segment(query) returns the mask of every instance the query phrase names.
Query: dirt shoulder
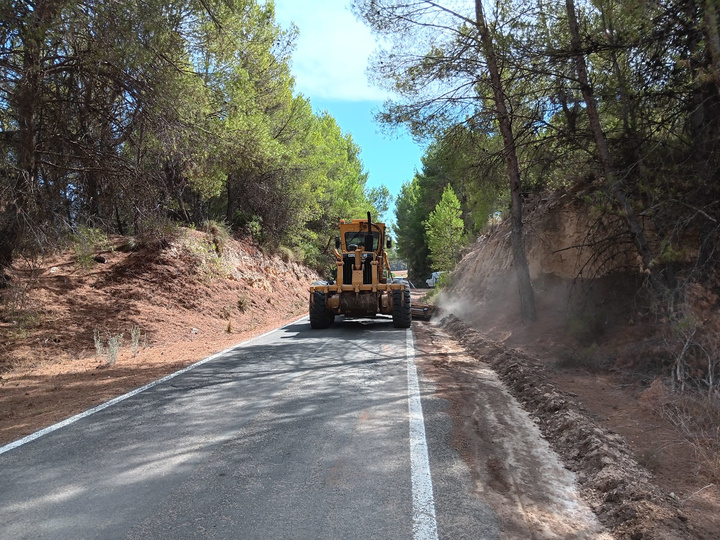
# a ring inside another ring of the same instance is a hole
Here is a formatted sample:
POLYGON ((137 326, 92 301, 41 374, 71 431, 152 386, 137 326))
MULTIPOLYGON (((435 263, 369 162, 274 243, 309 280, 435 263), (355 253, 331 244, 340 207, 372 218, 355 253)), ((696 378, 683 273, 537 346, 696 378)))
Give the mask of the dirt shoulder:
POLYGON ((532 420, 506 390, 504 385, 487 363, 477 360, 458 342, 436 325, 417 322, 414 327, 416 353, 415 360, 423 376, 433 381, 436 395, 444 399, 453 425, 450 443, 465 462, 470 472, 476 496, 497 515, 502 538, 532 538, 538 540, 581 538, 608 539, 612 538, 604 529, 588 505, 581 500, 573 473, 565 469, 532 420))
POLYGON ((604 525, 618 538, 717 538, 717 497, 710 487, 699 497, 683 491, 689 489, 690 464, 670 470, 665 468, 662 476, 653 473, 638 463, 638 455, 643 456, 637 441, 652 445, 668 435, 652 423, 646 424, 639 417, 634 432, 617 433, 617 423, 607 422, 598 403, 607 400, 618 414, 632 416, 638 400, 609 391, 610 386, 591 386, 595 375, 588 373, 574 373, 570 379, 566 373, 559 377, 536 359, 486 338, 457 319, 448 316, 444 328, 456 338, 476 361, 493 369, 515 397, 532 416, 546 438, 570 470, 576 473, 585 500, 589 503, 604 525), (570 384, 571 380, 585 382, 587 393, 579 394, 580 384, 570 384), (567 390, 570 385, 576 392, 567 390))

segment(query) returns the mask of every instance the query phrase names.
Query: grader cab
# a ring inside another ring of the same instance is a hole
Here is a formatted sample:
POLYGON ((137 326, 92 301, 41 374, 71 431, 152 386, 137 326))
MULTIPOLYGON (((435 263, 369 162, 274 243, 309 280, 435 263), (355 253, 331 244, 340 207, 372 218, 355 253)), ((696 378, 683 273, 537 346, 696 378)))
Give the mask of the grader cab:
POLYGON ((390 241, 386 236, 385 224, 372 222, 369 211, 366 219, 356 219, 349 223, 342 221, 339 226, 341 234, 336 238, 335 253, 337 269, 336 280, 314 282, 310 288, 310 300, 309 311, 311 327, 315 329, 327 328, 333 323, 335 316, 341 314, 347 317, 374 317, 380 314, 392 315, 393 325, 398 328, 408 328, 411 324, 411 302, 409 285, 405 282, 394 282, 384 247, 390 247, 390 241))

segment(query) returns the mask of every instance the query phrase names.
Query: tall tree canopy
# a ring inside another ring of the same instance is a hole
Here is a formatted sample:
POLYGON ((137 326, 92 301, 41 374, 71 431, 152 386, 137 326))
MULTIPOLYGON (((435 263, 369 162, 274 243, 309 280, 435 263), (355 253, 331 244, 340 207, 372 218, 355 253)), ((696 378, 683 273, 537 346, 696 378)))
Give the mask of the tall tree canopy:
POLYGON ((512 33, 505 34, 497 28, 489 26, 481 0, 466 4, 453 2, 386 0, 355 0, 356 13, 376 31, 392 40, 393 48, 382 50, 375 64, 378 81, 400 95, 401 101, 388 103, 380 119, 389 124, 407 124, 415 135, 437 135, 444 129, 461 124, 473 125, 484 122, 488 131, 498 132, 503 140, 502 153, 505 161, 511 202, 512 246, 523 320, 530 323, 536 319, 534 296, 523 241, 522 226, 521 170, 518 155, 517 128, 512 122, 519 117, 514 107, 522 108, 522 102, 510 93, 518 83, 510 73, 500 70, 505 64, 504 48, 511 44, 512 33))
MULTIPOLYGON (((451 182, 462 205, 464 223, 479 207, 473 207, 474 194, 493 193, 506 202, 508 195, 495 191, 498 157, 509 163, 504 174, 512 196, 548 189, 561 190, 583 187, 596 211, 614 232, 610 242, 624 246, 640 261, 639 270, 647 276, 658 298, 668 299, 670 290, 711 270, 718 259, 720 211, 720 51, 718 33, 719 3, 696 0, 599 0, 553 3, 542 0, 509 0, 492 4, 486 2, 355 0, 356 13, 374 29, 391 40, 392 47, 379 51, 372 71, 378 83, 395 91, 397 98, 387 103, 379 118, 390 125, 405 124, 418 136, 457 148, 457 170, 465 169, 470 173, 451 182), (467 153, 465 144, 448 141, 460 131, 475 141, 475 149, 467 153), (512 145, 517 158, 517 172, 508 160, 512 145), (519 175, 520 189, 512 188, 519 175)), ((433 176, 425 161, 422 173, 404 188, 397 203, 399 251, 419 254, 428 244, 417 224, 427 219, 437 201, 427 204, 425 198, 440 192, 448 180, 433 176)), ((423 265, 408 258, 410 267, 423 265)), ((513 213, 514 225, 522 214, 513 213)))
POLYGON ((295 94, 289 67, 296 29, 282 30, 275 21, 274 3, 255 0, 154 0, 121 2, 38 0, 33 2, 7 1, 0 6, 0 271, 11 263, 16 248, 43 246, 85 224, 124 234, 138 234, 155 227, 159 218, 197 224, 209 219, 224 220, 236 228, 252 230, 263 242, 299 247, 312 262, 324 247, 320 238, 341 218, 360 217, 375 204, 387 206, 387 192, 366 189, 367 175, 359 159, 359 148, 327 113, 315 115, 307 98, 295 94))

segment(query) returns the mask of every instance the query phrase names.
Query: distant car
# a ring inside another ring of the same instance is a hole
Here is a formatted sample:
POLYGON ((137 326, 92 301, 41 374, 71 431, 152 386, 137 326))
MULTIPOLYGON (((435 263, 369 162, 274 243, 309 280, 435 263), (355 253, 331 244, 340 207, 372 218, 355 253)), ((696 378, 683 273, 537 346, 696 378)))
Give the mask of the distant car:
POLYGON ((434 288, 440 276, 443 272, 434 272, 430 275, 432 276, 426 280, 427 286, 431 288, 434 288))

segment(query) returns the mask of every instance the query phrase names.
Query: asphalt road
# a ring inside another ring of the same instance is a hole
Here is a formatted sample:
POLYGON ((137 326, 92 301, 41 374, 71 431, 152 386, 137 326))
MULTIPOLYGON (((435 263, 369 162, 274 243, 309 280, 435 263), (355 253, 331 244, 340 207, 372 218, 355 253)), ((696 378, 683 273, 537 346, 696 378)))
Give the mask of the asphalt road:
POLYGON ((45 538, 59 539, 122 538, 239 538, 374 538, 498 538, 502 527, 496 514, 474 494, 470 471, 449 444, 451 424, 444 402, 433 395, 434 385, 420 377, 419 396, 414 396, 412 331, 394 329, 389 319, 345 321, 326 330, 311 330, 304 320, 234 349, 165 382, 0 455, 0 539, 45 538), (420 402, 426 413, 424 424, 417 408, 420 402))

